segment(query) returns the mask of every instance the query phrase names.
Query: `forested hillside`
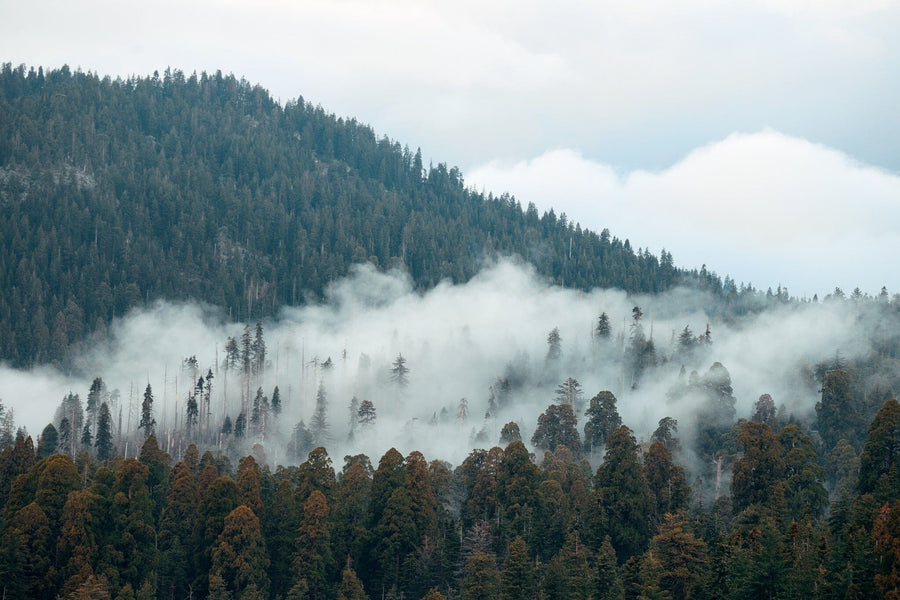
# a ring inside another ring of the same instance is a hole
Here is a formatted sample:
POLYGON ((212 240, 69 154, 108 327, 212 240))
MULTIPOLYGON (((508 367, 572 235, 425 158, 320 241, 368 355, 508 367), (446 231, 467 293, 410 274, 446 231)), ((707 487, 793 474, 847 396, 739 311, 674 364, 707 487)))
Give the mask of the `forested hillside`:
POLYGON ((552 445, 536 465, 511 422, 497 447, 474 450, 458 468, 414 450, 405 456, 391 448, 374 466, 367 455, 346 456, 335 465, 324 447, 314 448, 299 466, 268 468, 261 446, 235 463, 190 444, 180 457, 169 457, 150 433, 136 458, 93 460, 86 451, 71 458, 45 433, 37 447, 23 436, 0 454, 0 500, 4 505, 0 551, 0 587, 5 598, 270 599, 462 598, 466 600, 593 599, 786 599, 895 598, 900 588, 900 404, 888 400, 870 424, 860 456, 843 440, 828 460, 827 478, 837 482, 827 520, 826 470, 812 440, 796 425, 779 420, 762 397, 753 416, 726 431, 734 473, 730 492, 706 507, 673 457, 680 451, 676 423, 663 420, 649 442, 639 446, 630 428, 617 422, 616 397, 604 391, 591 400, 591 424, 607 449, 596 471, 582 457, 583 446, 552 445))
POLYGON ((468 191, 457 168, 422 165, 421 154, 300 100, 280 106, 263 90, 231 76, 166 74, 115 81, 65 69, 47 73, 4 65, 0 80, 0 360, 26 366, 54 361, 64 368, 0 370, 0 598, 282 600, 692 600, 900 598, 900 295, 832 292, 822 300, 793 300, 784 288, 762 293, 705 271, 678 270, 667 252, 659 257, 516 201, 468 191))
MULTIPOLYGON (((281 107, 262 89, 221 73, 186 76, 179 71, 118 81, 64 68, 46 73, 5 64, 0 75, 0 312, 0 358, 19 366, 61 360, 68 346, 142 302, 161 298, 197 300, 224 307, 235 320, 251 321, 273 313, 279 307, 321 297, 325 286, 358 262, 407 269, 417 286, 428 288, 445 278, 459 283, 473 277, 486 257, 517 254, 554 282, 583 289, 612 286, 636 293, 664 290, 686 278, 665 252, 658 258, 604 232, 590 232, 551 211, 540 216, 532 205, 524 209, 510 196, 494 197, 467 190, 459 169, 422 164, 421 155, 353 120, 338 118, 300 98, 281 107)), ((704 272, 690 278, 716 286, 719 282, 704 272)))

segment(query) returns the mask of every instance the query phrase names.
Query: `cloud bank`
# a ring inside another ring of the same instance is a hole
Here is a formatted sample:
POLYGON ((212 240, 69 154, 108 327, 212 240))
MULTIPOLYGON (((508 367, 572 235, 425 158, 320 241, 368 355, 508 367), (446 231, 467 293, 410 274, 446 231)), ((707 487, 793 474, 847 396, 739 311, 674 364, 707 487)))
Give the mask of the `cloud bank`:
POLYGON ((706 1, 621 3, 565 1, 554 3, 409 2, 405 0, 323 2, 270 0, 262 2, 158 1, 136 21, 129 3, 91 0, 75 4, 53 0, 0 4, 0 55, 13 62, 57 67, 64 63, 113 75, 147 74, 167 68, 233 72, 267 88, 284 101, 301 95, 342 115, 351 115, 412 146, 420 145, 429 157, 466 168, 494 159, 521 159, 557 147, 575 148, 593 159, 628 168, 662 168, 691 150, 736 131, 754 131, 767 126, 841 149, 871 163, 900 170, 896 145, 900 123, 893 115, 900 98, 900 42, 900 3, 890 0, 861 2, 755 1, 748 2, 706 1))
MULTIPOLYGON (((310 421, 320 383, 328 395, 329 453, 337 461, 346 454, 365 453, 376 460, 393 445, 404 453, 420 449, 428 458, 460 463, 473 448, 497 445, 502 425, 515 420, 529 441, 539 416, 553 400, 557 386, 570 376, 580 381, 586 400, 605 389, 617 394, 622 420, 646 440, 663 415, 689 421, 697 408, 685 400, 672 404, 665 394, 678 379, 682 363, 674 360, 662 365, 632 390, 614 342, 598 348, 591 334, 601 311, 609 315, 614 335, 628 336, 633 305, 641 305, 646 333, 652 333, 659 355, 672 356, 678 334, 687 326, 699 334, 711 323, 713 348, 684 365, 703 373, 717 360, 731 372, 739 416, 748 417, 757 398, 766 392, 799 417, 809 416, 819 395, 806 375, 810 366, 839 354, 846 358, 865 356, 870 349, 852 315, 852 303, 812 304, 780 309, 727 324, 715 320, 712 299, 681 289, 661 296, 632 298, 612 289, 584 293, 547 285, 529 267, 501 260, 464 285, 443 284, 425 293, 414 292, 405 274, 378 272, 366 265, 332 286, 327 304, 286 309, 278 320, 264 323, 270 367, 259 383, 268 396, 278 384, 285 410, 264 446, 272 463, 287 463, 285 440, 298 420, 310 421), (377 410, 377 426, 347 441, 351 397, 372 400, 377 410), (523 382, 494 417, 486 418, 490 388, 499 377, 511 374, 523 382), (401 352, 409 368, 409 386, 402 389, 390 383, 390 365, 401 352), (547 364, 547 335, 556 326, 562 338, 562 358, 558 364, 547 364), (469 414, 460 420, 458 410, 465 397, 469 414), (334 367, 322 368, 329 357, 334 367)), ((225 323, 218 311, 207 307, 158 303, 114 323, 108 340, 92 342, 80 354, 81 376, 67 377, 47 368, 28 372, 0 368, 0 396, 32 434, 38 434, 69 390, 85 397, 93 377, 102 376, 110 390, 119 389, 123 429, 136 427, 142 393, 148 381, 154 390, 156 416, 160 429, 183 427, 186 391, 191 377, 180 368, 183 358, 196 354, 201 372, 214 369, 213 417, 236 416, 240 402, 239 376, 222 371, 226 337, 240 337, 243 326, 225 323)))
POLYGON ((795 295, 822 296, 840 285, 847 292, 858 286, 873 296, 885 285, 892 292, 900 280, 900 264, 889 258, 900 253, 900 176, 859 162, 836 150, 770 130, 752 134, 736 134, 693 151, 676 164, 661 171, 638 170, 622 173, 571 150, 553 150, 528 161, 510 162, 493 161, 468 173, 467 183, 477 189, 513 193, 524 204, 532 202, 545 211, 551 207, 594 231, 609 227, 613 234, 628 237, 633 245, 659 251, 661 244, 674 254, 677 265, 708 266, 722 275, 763 288, 784 285, 795 295))

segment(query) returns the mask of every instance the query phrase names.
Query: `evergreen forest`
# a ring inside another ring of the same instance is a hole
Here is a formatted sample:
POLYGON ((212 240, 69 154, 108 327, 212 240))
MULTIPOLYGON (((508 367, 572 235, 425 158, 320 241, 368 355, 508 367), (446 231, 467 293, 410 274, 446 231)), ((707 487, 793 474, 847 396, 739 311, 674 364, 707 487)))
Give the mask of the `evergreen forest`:
POLYGON ((2 375, 76 373, 90 365, 89 384, 49 399, 34 388, 0 400, 0 598, 146 600, 583 600, 900 599, 900 295, 833 292, 823 299, 796 299, 781 287, 764 292, 705 270, 678 268, 665 250, 657 257, 603 231, 591 232, 561 216, 467 188, 459 169, 423 164, 421 154, 299 98, 280 105, 262 89, 230 75, 166 73, 117 81, 66 68, 47 72, 4 64, 0 76, 0 355, 2 375), (179 364, 157 367, 145 337, 136 353, 123 342, 129 318, 154 305, 160 319, 204 319, 164 303, 202 303, 219 311, 189 347, 170 348, 179 364), (38 433, 16 422, 26 402, 50 407, 38 433), (411 287, 393 307, 385 298, 399 283, 411 287), (518 303, 539 307, 516 314, 506 288, 518 303), (477 296, 477 310, 464 311, 466 294, 477 296), (120 371, 136 362, 142 379, 120 371), (513 327, 499 313, 515 313, 513 327))

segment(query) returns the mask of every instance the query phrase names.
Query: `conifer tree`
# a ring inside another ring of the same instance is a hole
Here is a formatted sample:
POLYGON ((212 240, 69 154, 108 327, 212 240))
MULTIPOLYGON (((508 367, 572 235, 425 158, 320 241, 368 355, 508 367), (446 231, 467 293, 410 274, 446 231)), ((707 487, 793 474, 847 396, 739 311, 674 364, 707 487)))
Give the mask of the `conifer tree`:
POLYGON ((141 416, 138 428, 143 430, 146 439, 155 432, 156 421, 153 415, 153 404, 154 400, 150 383, 148 382, 144 392, 141 408, 141 416))
POLYGON ((600 547, 597 557, 595 577, 594 581, 595 597, 599 600, 624 600, 624 591, 618 568, 616 555, 608 535, 606 535, 600 547))
POLYGON ((268 590, 269 582, 266 572, 270 563, 259 521, 251 509, 242 505, 237 507, 225 517, 222 530, 216 541, 212 551, 212 565, 209 574, 210 591, 217 587, 220 580, 225 590, 233 594, 236 599, 249 592, 258 592, 264 599, 268 590))
POLYGON ((42 431, 38 441, 37 454, 37 459, 45 458, 55 453, 59 443, 59 435, 57 429, 50 422, 42 431))
POLYGON ((576 411, 580 410, 579 406, 583 396, 580 383, 576 379, 569 377, 557 387, 556 394, 556 399, 558 403, 571 405, 576 411))
POLYGON ((585 413, 587 421, 584 428, 585 438, 585 447, 588 452, 592 452, 596 448, 600 448, 604 446, 612 433, 622 424, 616 405, 617 399, 611 391, 601 391, 590 400, 589 406, 585 413))
POLYGON ((519 427, 517 423, 513 421, 506 424, 502 427, 499 443, 502 447, 506 447, 512 442, 521 440, 521 435, 519 427))
POLYGON ((878 503, 891 503, 900 498, 900 404, 894 398, 884 403, 868 428, 868 435, 860 459, 858 490, 860 494, 872 494, 878 503))
POLYGON ((310 432, 312 435, 312 442, 314 446, 324 446, 330 439, 330 430, 327 417, 327 393, 325 389, 324 381, 321 381, 316 396, 316 404, 310 425, 310 432))
POLYGON ((650 548, 660 563, 661 569, 659 580, 659 587, 666 591, 676 600, 688 600, 693 589, 699 585, 707 559, 707 545, 693 535, 682 518, 672 513, 667 513, 657 535, 653 537, 650 548))
POLYGON ((409 369, 406 365, 406 360, 400 353, 392 364, 391 375, 391 379, 399 388, 404 388, 408 385, 409 379, 409 369))
POLYGON ((515 600, 531 598, 535 596, 534 570, 529 558, 526 544, 522 536, 518 536, 507 545, 506 554, 501 575, 500 600, 515 600))
POLYGON ((561 342, 561 338, 558 327, 554 327, 549 333, 547 338, 548 350, 546 358, 548 362, 558 361, 562 355, 561 342))
POLYGON ((606 312, 602 312, 598 318, 597 325, 595 329, 595 335, 598 340, 608 340, 611 336, 611 328, 609 318, 606 312))
POLYGON ((303 506, 303 517, 298 533, 296 546, 297 552, 293 568, 297 582, 301 579, 305 580, 308 596, 312 600, 318 600, 327 598, 328 583, 332 561, 330 533, 328 527, 330 510, 324 494, 318 490, 313 490, 303 506))
POLYGON ((623 425, 616 429, 609 438, 603 462, 598 469, 593 483, 598 500, 597 508, 601 510, 605 516, 612 545, 615 550, 620 562, 644 552, 650 539, 649 522, 647 518, 651 511, 651 497, 639 459, 637 443, 631 430, 623 425))
POLYGON ((494 600, 498 596, 500 589, 500 574, 497 568, 496 559, 494 554, 476 550, 466 559, 463 581, 461 586, 462 598, 466 600, 494 600))
POLYGON ((373 425, 376 419, 376 409, 373 403, 370 400, 366 399, 360 403, 357 414, 357 419, 359 424, 365 427, 373 425))
POLYGON ((280 416, 282 408, 280 392, 279 387, 276 385, 273 391, 271 401, 271 406, 272 412, 276 418, 276 419, 280 416))
POLYGON ((100 404, 97 422, 97 433, 94 445, 97 450, 97 456, 99 460, 104 461, 111 457, 114 450, 111 417, 108 404, 104 402, 100 404))
POLYGON ((365 592, 363 585, 358 578, 356 573, 350 565, 349 561, 342 572, 341 581, 337 595, 337 600, 369 600, 369 596, 365 592))
POLYGON ((257 321, 255 329, 253 341, 251 345, 252 363, 252 370, 254 374, 258 375, 262 373, 266 365, 266 346, 263 335, 263 326, 261 321, 257 321))

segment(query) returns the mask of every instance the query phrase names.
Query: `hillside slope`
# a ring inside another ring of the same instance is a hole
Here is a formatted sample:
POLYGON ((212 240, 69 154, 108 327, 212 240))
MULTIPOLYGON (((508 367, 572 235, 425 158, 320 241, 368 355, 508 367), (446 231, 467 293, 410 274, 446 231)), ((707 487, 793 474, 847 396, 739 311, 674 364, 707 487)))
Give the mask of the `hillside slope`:
POLYGON ((280 306, 321 297, 327 284, 361 261, 405 268, 419 287, 428 288, 445 278, 465 282, 491 255, 518 255, 555 283, 578 287, 617 287, 633 292, 653 292, 671 287, 685 277, 665 251, 660 259, 609 235, 585 230, 552 212, 540 216, 532 205, 525 210, 511 197, 486 196, 466 189, 460 170, 441 165, 425 167, 420 156, 353 120, 340 119, 300 99, 281 107, 262 89, 222 73, 186 76, 176 71, 150 77, 113 80, 64 68, 46 73, 5 64, 0 75, 0 282, 0 358, 21 366, 62 359, 69 344, 138 304, 159 298, 199 300, 224 307, 234 319, 251 320, 270 314, 280 306))

